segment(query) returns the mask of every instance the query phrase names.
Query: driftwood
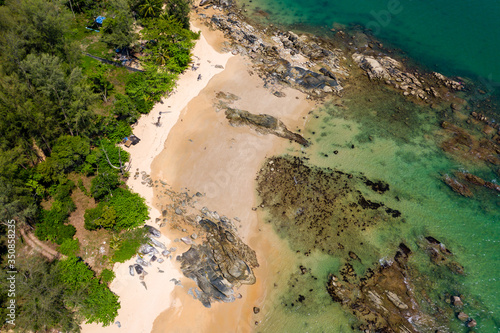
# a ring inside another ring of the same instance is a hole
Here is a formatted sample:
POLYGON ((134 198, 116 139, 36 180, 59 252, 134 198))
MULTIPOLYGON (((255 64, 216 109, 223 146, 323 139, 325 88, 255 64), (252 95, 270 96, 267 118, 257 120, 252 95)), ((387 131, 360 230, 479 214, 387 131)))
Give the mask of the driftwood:
POLYGON ((102 151, 103 151, 107 161, 110 166, 120 171, 123 176, 124 173, 129 171, 131 167, 131 163, 129 162, 128 166, 126 168, 123 164, 121 158, 121 149, 118 150, 119 156, 119 161, 120 165, 119 167, 112 164, 110 160, 104 147, 101 147, 102 151))

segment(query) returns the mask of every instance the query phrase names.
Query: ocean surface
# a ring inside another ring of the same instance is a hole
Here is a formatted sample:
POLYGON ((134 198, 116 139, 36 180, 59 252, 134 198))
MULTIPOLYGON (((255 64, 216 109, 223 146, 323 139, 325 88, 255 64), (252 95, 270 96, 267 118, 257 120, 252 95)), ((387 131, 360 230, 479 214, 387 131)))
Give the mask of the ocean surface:
MULTIPOLYGON (((358 184, 352 184, 371 200, 380 202, 402 213, 402 221, 395 223, 379 223, 361 240, 369 245, 369 251, 357 253, 363 263, 354 269, 361 275, 368 267, 393 257, 398 243, 403 242, 415 251, 410 263, 430 284, 429 297, 440 307, 449 307, 445 300, 451 294, 463 294, 468 314, 479 322, 475 332, 500 332, 500 194, 487 188, 474 188, 474 198, 466 198, 454 193, 442 180, 443 175, 464 171, 473 173, 490 182, 500 183, 500 167, 485 163, 473 163, 445 153, 439 146, 444 136, 440 124, 444 120, 464 126, 470 111, 486 112, 500 121, 500 111, 495 100, 500 94, 500 67, 496 63, 500 50, 500 1, 437 1, 359 0, 355 1, 267 0, 241 1, 250 17, 263 24, 274 24, 286 29, 312 32, 326 36, 334 34, 329 29, 371 29, 371 33, 387 47, 396 48, 413 63, 427 70, 437 71, 449 76, 462 76, 477 86, 460 97, 469 100, 470 109, 454 114, 448 107, 434 108, 413 103, 384 86, 367 83, 354 86, 338 101, 326 104, 314 111, 303 133, 313 143, 308 149, 289 148, 287 154, 309 158, 308 165, 319 168, 328 168, 388 183, 391 190, 384 194, 374 194, 358 184), (431 235, 445 244, 465 270, 465 276, 447 275, 430 264, 429 258, 418 249, 423 237, 431 235), (475 108, 486 98, 491 98, 487 110, 475 108), (486 97, 475 92, 478 86, 486 92, 486 97)), ((276 282, 277 288, 269 298, 266 316, 258 330, 265 332, 351 332, 357 320, 330 299, 324 287, 329 273, 337 273, 344 259, 313 250, 307 257, 299 253, 293 260, 309 268, 316 279, 301 283, 292 269, 284 266, 276 282), (314 300, 290 307, 298 293, 311 292, 314 300)), ((467 328, 452 315, 444 332, 468 332, 467 328)), ((277 231, 294 251, 291 233, 278 228, 277 231)), ((473 124, 465 128, 479 138, 482 134, 473 124)))
POLYGON ((498 24, 500 15, 500 1, 496 0, 459 1, 447 0, 434 1, 430 0, 338 0, 334 1, 304 0, 240 0, 239 3, 244 4, 253 17, 263 23, 270 23, 311 31, 319 29, 326 33, 332 28, 349 27, 360 25, 369 30, 380 40, 400 49, 427 68, 448 75, 462 75, 486 82, 493 88, 500 88, 500 67, 497 63, 500 52, 500 28, 498 24), (258 9, 264 15, 254 15, 258 9))

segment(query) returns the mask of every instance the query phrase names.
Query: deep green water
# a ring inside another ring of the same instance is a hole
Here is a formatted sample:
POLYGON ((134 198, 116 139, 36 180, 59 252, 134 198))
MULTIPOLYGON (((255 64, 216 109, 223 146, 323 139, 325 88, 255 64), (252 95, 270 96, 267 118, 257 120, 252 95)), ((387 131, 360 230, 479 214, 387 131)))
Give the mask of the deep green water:
MULTIPOLYGON (((382 86, 368 85, 357 91, 348 92, 339 102, 343 105, 327 104, 315 111, 303 133, 314 145, 302 151, 291 147, 288 154, 310 157, 309 164, 320 167, 331 168, 387 182, 392 190, 383 195, 366 192, 366 197, 403 212, 404 223, 379 226, 366 240, 374 251, 366 258, 378 257, 381 261, 394 255, 395 246, 403 241, 415 251, 423 236, 431 235, 445 244, 454 254, 454 259, 465 267, 466 276, 447 276, 430 265, 428 257, 416 250, 410 263, 431 282, 430 297, 443 307, 450 306, 445 303, 445 294, 463 294, 466 302, 465 311, 479 322, 475 332, 500 332, 500 194, 485 188, 474 188, 474 198, 460 197, 442 182, 442 176, 461 170, 472 172, 489 181, 500 182, 498 166, 460 161, 443 152, 439 147, 442 132, 439 125, 442 120, 468 126, 449 110, 416 105, 382 86)), ((257 9, 267 12, 268 16, 254 15, 257 20, 303 30, 316 31, 320 27, 326 34, 332 27, 360 25, 371 28, 374 35, 385 44, 401 49, 416 63, 427 69, 435 70, 451 76, 460 75, 472 79, 495 95, 499 95, 500 67, 495 63, 500 51, 499 1, 402 1, 360 0, 356 1, 254 0, 238 1, 247 5, 253 15, 257 9)), ((326 281, 326 275, 339 269, 342 259, 313 252, 308 258, 297 254, 297 261, 306 266, 319 278, 317 282, 303 281, 302 290, 314 285, 317 301, 297 308, 282 306, 294 299, 297 287, 279 287, 274 296, 274 308, 267 314, 261 330, 271 332, 349 332, 355 320, 337 305, 332 303, 321 287, 326 281)), ((467 332, 466 327, 451 315, 449 324, 452 332, 467 332)), ((279 278, 280 286, 292 282, 292 275, 283 274, 279 278)), ((476 96, 463 95, 473 107, 476 96)), ((468 130, 478 135, 480 129, 469 125, 468 130)), ((499 115, 500 109, 489 109, 490 114, 499 115)), ((361 272, 374 262, 366 263, 366 267, 358 267, 361 272)), ((469 111, 463 111, 463 117, 468 116, 469 111)))

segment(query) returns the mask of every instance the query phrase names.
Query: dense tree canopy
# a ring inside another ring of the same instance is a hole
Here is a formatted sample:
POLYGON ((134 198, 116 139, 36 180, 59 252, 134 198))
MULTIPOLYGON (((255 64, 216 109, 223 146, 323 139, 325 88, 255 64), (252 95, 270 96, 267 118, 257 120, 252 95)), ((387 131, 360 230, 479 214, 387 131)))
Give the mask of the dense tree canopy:
POLYGON ((123 49, 127 48, 137 39, 137 35, 133 32, 133 20, 128 2, 125 0, 110 0, 110 11, 107 18, 103 21, 103 31, 104 33, 102 37, 103 41, 114 48, 123 49))
MULTIPOLYGON (((108 325, 113 322, 119 308, 118 299, 83 260, 75 255, 85 256, 75 235, 74 214, 84 214, 85 227, 90 230, 103 228, 113 241, 108 258, 101 258, 109 269, 113 262, 129 260, 144 241, 144 230, 136 228, 149 218, 144 199, 125 188, 123 180, 128 176, 126 168, 129 155, 115 144, 132 133, 131 125, 174 87, 177 75, 187 68, 197 34, 189 31, 189 4, 182 0, 6 0, 0 0, 0 217, 2 221, 14 218, 42 240, 60 244, 52 247, 69 257, 65 260, 49 262, 34 255, 20 261, 15 269, 19 270, 17 328, 21 331, 78 331, 81 321, 98 322, 108 325), (141 51, 140 59, 144 72, 132 72, 85 57, 83 52, 112 60, 118 48, 121 56, 141 51), (84 28, 98 16, 106 16, 101 32, 84 28), (88 206, 83 206, 81 190, 88 206), (70 179, 79 180, 77 188, 70 179), (148 42, 136 43, 139 37, 148 42)), ((5 266, 5 230, 0 224, 0 265, 5 266)), ((0 287, 0 303, 4 309, 7 299, 0 287)), ((112 273, 100 275, 103 282, 111 281, 112 273)), ((5 269, 0 271, 0 286, 5 283, 5 269)), ((0 309, 0 320, 6 314, 0 309)))

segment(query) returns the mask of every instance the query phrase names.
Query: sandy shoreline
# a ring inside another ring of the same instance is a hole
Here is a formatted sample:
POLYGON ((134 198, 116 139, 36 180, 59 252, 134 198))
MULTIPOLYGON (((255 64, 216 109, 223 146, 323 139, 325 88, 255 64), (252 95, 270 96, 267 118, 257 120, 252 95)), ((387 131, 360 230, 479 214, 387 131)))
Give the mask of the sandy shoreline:
MULTIPOLYGON (((255 271, 257 281, 256 285, 240 287, 237 291, 243 297, 232 303, 214 303, 210 309, 204 308, 200 302, 187 295, 187 285, 195 283, 186 279, 181 279, 186 287, 174 291, 175 305, 169 308, 156 319, 152 332, 248 332, 253 330, 262 317, 253 313, 253 306, 261 307, 272 285, 270 277, 277 263, 283 256, 282 252, 287 250, 269 226, 262 223, 257 213, 251 209, 255 206, 255 176, 265 158, 281 152, 288 147, 300 149, 298 144, 291 145, 287 140, 271 135, 262 135, 247 127, 232 127, 225 118, 224 111, 216 112, 213 104, 218 101, 216 94, 220 91, 236 95, 240 98, 230 105, 255 113, 265 113, 278 117, 292 130, 303 128, 307 112, 314 106, 302 93, 292 89, 284 89, 287 98, 279 98, 263 87, 264 83, 258 76, 249 74, 250 60, 237 55, 229 60, 225 70, 213 78, 202 92, 190 102, 171 131, 164 149, 152 163, 152 178, 166 181, 176 192, 188 189, 193 193, 198 191, 205 194, 197 205, 206 207, 230 218, 238 217, 241 222, 237 226, 240 237, 256 252, 260 266, 255 271)), ((158 191, 155 194, 155 203, 158 207, 169 200, 158 191)))
MULTIPOLYGON (((219 53, 209 44, 202 33, 193 50, 193 60, 197 68, 196 72, 190 69, 181 75, 177 82, 177 86, 173 93, 155 106, 149 114, 141 117, 133 131, 141 140, 137 145, 125 149, 129 151, 131 156, 131 176, 137 171, 151 174, 151 162, 163 149, 164 144, 172 128, 177 122, 182 111, 190 101, 199 94, 207 84, 211 78, 222 71, 231 55, 219 53), (154 125, 161 114, 160 126, 154 125), (201 74, 201 80, 197 79, 201 74)), ((146 268, 149 274, 144 279, 147 289, 140 282, 137 276, 133 277, 129 275, 128 266, 135 260, 131 260, 122 264, 115 264, 114 269, 116 277, 109 288, 120 297, 121 307, 115 320, 120 323, 121 329, 116 323, 106 327, 95 324, 88 324, 82 325, 82 332, 86 333, 103 332, 150 332, 156 317, 167 308, 172 305, 173 299, 171 295, 175 285, 170 280, 174 278, 179 279, 181 275, 172 262, 168 260, 160 264, 156 263, 151 267, 146 268)), ((141 177, 134 178, 130 177, 126 183, 132 190, 145 198, 150 210, 151 225, 155 225, 154 221, 160 216, 160 212, 153 207, 153 188, 141 183, 141 177)), ((170 239, 163 235, 161 241, 168 247, 172 246, 170 239)))
MULTIPOLYGON (((255 270, 257 284, 241 287, 236 291, 243 296, 232 303, 216 303, 209 309, 187 294, 188 289, 195 286, 194 282, 182 276, 174 259, 146 268, 149 274, 145 278, 147 291, 136 276, 132 277, 128 272, 128 262, 114 266, 117 277, 109 287, 120 297, 121 306, 116 321, 120 322, 121 328, 116 324, 104 328, 100 325, 83 325, 83 333, 106 332, 252 332, 263 317, 253 313, 253 306, 262 307, 272 285, 271 278, 289 250, 271 229, 270 225, 262 223, 262 217, 252 209, 256 204, 254 179, 264 159, 287 149, 301 149, 298 145, 272 135, 262 135, 247 127, 231 127, 225 118, 223 111, 216 113, 214 106, 217 92, 221 91, 239 96, 231 105, 254 113, 266 113, 279 118, 293 131, 304 126, 307 113, 315 106, 302 92, 287 88, 283 90, 287 98, 278 98, 264 87, 264 82, 251 72, 251 62, 247 58, 218 53, 223 41, 220 33, 201 26, 202 34, 193 51, 197 71, 188 70, 178 79, 176 92, 155 106, 151 113, 141 118, 133 133, 141 139, 140 143, 128 149, 132 159, 131 175, 144 172, 154 180, 166 181, 173 190, 181 192, 187 189, 206 194, 198 200, 200 207, 205 206, 231 218, 237 217, 242 222, 237 225, 239 234, 243 241, 256 251, 260 267, 255 270), (182 288, 169 280, 176 278, 182 281, 182 288), (159 128, 155 124, 162 111, 159 128), (202 80, 197 80, 198 74, 202 74, 202 80)), ((157 189, 143 185, 141 176, 128 179, 127 186, 145 198, 150 210, 151 222, 161 216, 159 209, 167 200, 161 193, 162 186, 157 189)), ((190 247, 170 240, 183 235, 166 227, 162 229, 162 240, 168 248, 174 246, 179 248, 174 257, 190 247)))

